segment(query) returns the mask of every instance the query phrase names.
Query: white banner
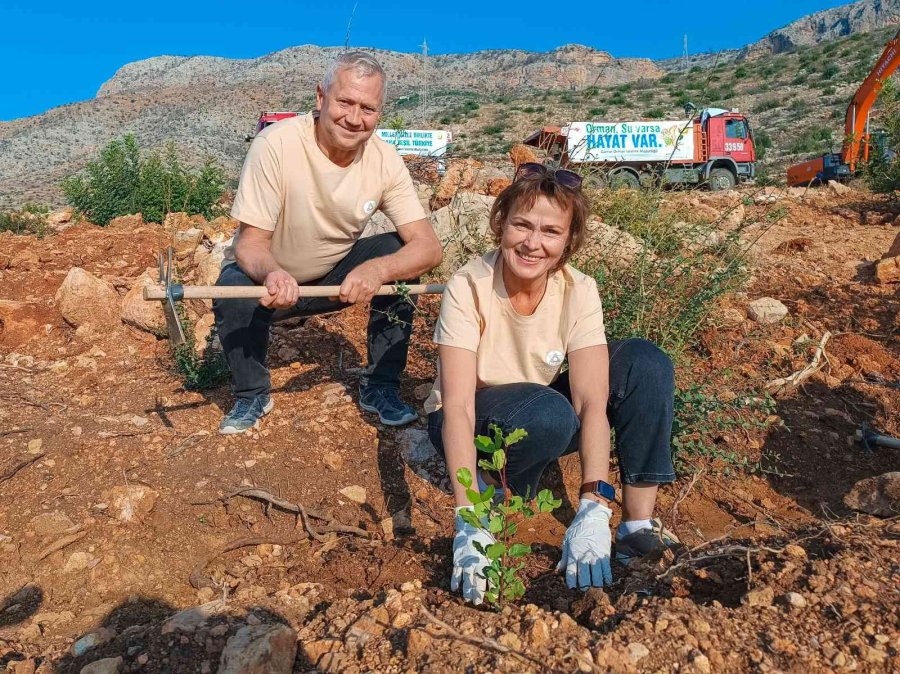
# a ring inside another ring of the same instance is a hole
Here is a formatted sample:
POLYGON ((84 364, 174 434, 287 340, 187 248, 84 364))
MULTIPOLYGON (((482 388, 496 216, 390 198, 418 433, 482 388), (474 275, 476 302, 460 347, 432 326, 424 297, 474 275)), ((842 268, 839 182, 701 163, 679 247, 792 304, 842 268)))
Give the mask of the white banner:
POLYGON ((603 122, 574 122, 568 126, 567 149, 570 160, 576 163, 591 162, 662 161, 674 160, 678 161, 693 160, 694 154, 693 121, 656 121, 611 123, 603 122))
POLYGON ((451 140, 451 132, 443 130, 404 130, 398 131, 390 129, 377 129, 376 133, 382 140, 396 147, 400 155, 410 155, 440 157, 444 155, 451 140))

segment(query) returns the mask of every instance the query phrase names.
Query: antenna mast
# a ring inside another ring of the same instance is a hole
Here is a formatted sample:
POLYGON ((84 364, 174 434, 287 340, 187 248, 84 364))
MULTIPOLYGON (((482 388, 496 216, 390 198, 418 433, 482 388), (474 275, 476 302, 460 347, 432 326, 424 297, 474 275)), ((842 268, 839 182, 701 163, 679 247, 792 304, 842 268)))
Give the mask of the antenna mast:
POLYGON ((348 22, 344 46, 345 51, 349 51, 350 36, 352 23, 358 4, 358 2, 356 2, 353 7, 348 22))
POLYGON ((427 127, 428 99, 428 78, 427 63, 428 51, 427 40, 423 38, 422 49, 422 115, 423 127, 427 127))
POLYGON ((683 43, 682 68, 684 75, 688 72, 689 59, 688 44, 688 38, 687 34, 684 34, 683 43))

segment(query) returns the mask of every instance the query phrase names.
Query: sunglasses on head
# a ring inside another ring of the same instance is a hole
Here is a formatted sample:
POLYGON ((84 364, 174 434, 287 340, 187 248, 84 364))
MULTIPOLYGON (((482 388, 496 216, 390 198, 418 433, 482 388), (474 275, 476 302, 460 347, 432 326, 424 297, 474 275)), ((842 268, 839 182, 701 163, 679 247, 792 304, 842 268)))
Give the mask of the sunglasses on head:
POLYGON ((560 186, 566 188, 575 190, 579 189, 582 183, 582 176, 575 172, 567 169, 557 169, 549 167, 539 163, 529 162, 519 165, 515 175, 515 179, 535 177, 546 177, 552 179, 560 186))

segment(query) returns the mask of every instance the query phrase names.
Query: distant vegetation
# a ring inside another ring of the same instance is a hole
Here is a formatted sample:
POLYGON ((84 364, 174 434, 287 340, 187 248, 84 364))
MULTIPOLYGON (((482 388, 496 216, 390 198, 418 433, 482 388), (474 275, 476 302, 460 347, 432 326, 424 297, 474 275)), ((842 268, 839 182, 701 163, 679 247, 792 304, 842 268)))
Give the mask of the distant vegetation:
POLYGON ((10 231, 16 234, 30 234, 41 236, 45 235, 47 224, 47 217, 50 211, 49 207, 45 205, 32 203, 26 203, 21 209, 9 211, 0 211, 0 231, 10 231))
POLYGON ((122 139, 113 140, 103 148, 97 158, 88 162, 82 173, 63 180, 62 188, 69 203, 94 224, 105 225, 115 217, 140 212, 146 221, 162 222, 168 212, 179 211, 211 217, 224 191, 226 182, 224 169, 210 159, 198 167, 185 166, 179 158, 176 146, 170 140, 163 151, 142 153, 134 136, 129 134, 122 139))

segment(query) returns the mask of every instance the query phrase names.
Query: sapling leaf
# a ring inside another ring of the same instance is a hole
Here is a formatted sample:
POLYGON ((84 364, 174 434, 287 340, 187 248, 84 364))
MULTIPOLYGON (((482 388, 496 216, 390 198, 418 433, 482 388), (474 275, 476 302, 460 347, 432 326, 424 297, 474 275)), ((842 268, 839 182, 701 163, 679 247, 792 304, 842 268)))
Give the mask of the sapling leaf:
POLYGON ((497 604, 498 598, 498 593, 494 591, 488 591, 485 593, 485 597, 488 602, 492 604, 497 604))
POLYGON ((518 527, 517 523, 511 521, 506 528, 506 535, 509 537, 515 536, 516 532, 517 534, 518 527))
POLYGON ((484 459, 480 459, 478 462, 478 467, 488 471, 492 471, 495 470, 495 466, 494 462, 484 459))
POLYGON ((487 558, 491 560, 496 560, 501 558, 506 551, 506 545, 500 541, 487 546, 484 553, 487 558))
POLYGON ((508 447, 516 443, 525 438, 529 434, 523 429, 519 428, 512 431, 512 432, 505 436, 504 441, 505 446, 508 447))
MULTIPOLYGON (((489 500, 474 504, 473 509, 474 513, 480 522, 481 521, 488 516, 491 508, 491 501, 489 500)), ((484 526, 480 524, 478 525, 481 529, 484 526)))
POLYGON ((463 520, 466 523, 475 528, 484 528, 479 518, 473 510, 468 509, 464 509, 459 511, 459 515, 463 520))
POLYGON ((531 553, 531 546, 526 544, 516 543, 509 547, 508 556, 515 558, 521 557, 531 553))
POLYGON ((481 493, 468 487, 465 492, 468 500, 473 504, 479 504, 484 500, 481 493))
POLYGON ((475 549, 482 555, 486 555, 485 550, 485 546, 484 548, 483 544, 478 541, 472 541, 472 544, 475 549))
POLYGON ((494 453, 492 458, 496 466, 496 470, 502 470, 506 463, 506 452, 502 449, 497 449, 494 453))
POLYGON ((496 489, 494 485, 489 485, 486 490, 482 494, 482 500, 486 502, 491 502, 495 493, 496 489))
POLYGON ((503 432, 500 426, 495 424, 491 424, 490 429, 493 433, 493 445, 494 449, 500 449, 503 445, 503 432))
POLYGON ((470 488, 473 482, 473 478, 471 472, 468 468, 459 468, 456 474, 457 480, 462 486, 466 488, 470 488))
POLYGON ((495 516, 489 520, 487 528, 489 532, 494 534, 498 533, 502 531, 503 525, 503 519, 499 516, 495 516))
POLYGON ((489 453, 493 453, 494 449, 495 449, 492 441, 489 437, 480 435, 475 437, 474 442, 476 449, 480 451, 489 453))

